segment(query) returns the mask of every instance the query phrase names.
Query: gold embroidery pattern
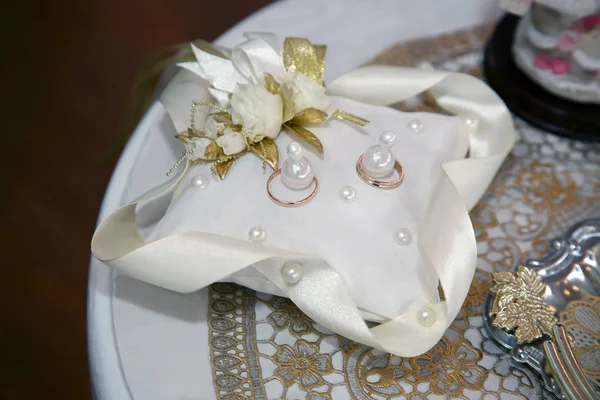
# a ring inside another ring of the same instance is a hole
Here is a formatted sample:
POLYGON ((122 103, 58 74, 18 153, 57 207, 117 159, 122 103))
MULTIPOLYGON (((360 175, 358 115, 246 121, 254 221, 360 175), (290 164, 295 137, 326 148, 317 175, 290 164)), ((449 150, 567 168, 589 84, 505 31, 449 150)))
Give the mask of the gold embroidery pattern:
POLYGON ((281 345, 273 357, 278 366, 275 370, 274 375, 278 377, 283 383, 285 387, 289 387, 296 383, 303 389, 311 389, 326 384, 322 376, 332 372, 331 360, 329 355, 325 354, 319 354, 319 348, 316 344, 310 343, 300 339, 295 344, 293 348, 288 345, 281 345))
MULTIPOLYGON (((478 269, 460 313, 439 343, 427 353, 412 359, 402 359, 350 341, 324 329, 304 315, 289 300, 259 293, 252 297, 238 287, 225 298, 236 306, 224 318, 237 321, 226 333, 213 330, 214 320, 222 317, 210 303, 209 324, 212 337, 218 333, 226 343, 254 343, 254 347, 224 351, 233 357, 217 361, 223 351, 217 352, 211 343, 211 361, 216 392, 219 399, 255 398, 260 399, 307 398, 313 400, 349 399, 400 399, 421 400, 444 397, 456 399, 551 399, 532 370, 514 361, 507 352, 488 337, 483 325, 481 308, 484 297, 492 284, 492 273, 513 270, 526 259, 539 257, 547 252, 549 239, 562 234, 574 223, 600 214, 600 145, 574 141, 546 134, 517 119, 515 123, 519 141, 493 181, 488 191, 471 213, 478 246, 478 269), (217 376, 236 376, 241 384, 226 390, 218 384, 217 376), (257 382, 263 391, 250 395, 257 382), (257 380, 249 381, 248 371, 254 371, 257 380), (237 367, 232 362, 238 359, 242 362, 237 367)), ((459 71, 481 77, 480 62, 476 56, 493 26, 487 25, 466 31, 431 39, 423 39, 397 45, 374 59, 370 64, 415 65, 424 61, 435 64, 436 69, 459 71)), ((578 359, 597 360, 599 343, 590 339, 599 337, 600 303, 596 297, 592 302, 586 299, 561 313, 560 320, 576 338, 578 359)), ((429 94, 423 94, 418 105, 401 103, 395 106, 404 111, 441 112, 429 94)), ((583 361, 586 372, 596 380, 599 367, 583 361)), ((212 286, 210 296, 224 296, 212 286)), ((228 306, 219 303, 218 308, 226 311, 228 306)))
POLYGON ((344 373, 350 394, 348 398, 364 400, 377 399, 427 399, 433 396, 444 396, 455 399, 468 399, 470 394, 471 398, 498 398, 502 397, 523 399, 540 398, 541 388, 533 372, 519 369, 505 363, 495 371, 495 359, 476 348, 476 343, 480 346, 486 339, 480 332, 482 321, 481 317, 476 317, 470 326, 459 320, 454 323, 440 342, 431 350, 425 354, 411 359, 405 359, 380 352, 369 347, 351 342, 344 355, 344 373))
POLYGON ((314 391, 310 391, 307 395, 307 400, 332 400, 332 398, 330 392, 326 393, 321 393, 314 391))
POLYGON ((289 332, 293 335, 299 337, 313 332, 313 321, 301 311, 298 308, 293 302, 286 298, 274 297, 268 304, 273 311, 268 318, 278 330, 289 329, 289 332))
POLYGON ((473 316, 482 314, 481 307, 483 304, 486 294, 488 293, 491 286, 491 281, 488 274, 475 275, 462 308, 463 313, 473 316))
POLYGON ((410 376, 410 368, 402 358, 383 353, 366 346, 351 342, 344 353, 344 366, 345 378, 349 389, 354 398, 365 399, 377 398, 392 399, 400 395, 406 395, 406 391, 401 382, 410 376))
POLYGON ((565 326, 566 330, 574 339, 574 351, 586 375, 592 379, 600 386, 600 297, 590 295, 579 301, 570 302, 565 311, 560 313, 560 323, 565 326))
POLYGON ((480 352, 472 347, 470 343, 463 339, 451 343, 444 337, 432 350, 421 356, 411 359, 410 362, 417 380, 415 384, 417 386, 422 383, 430 383, 430 392, 436 394, 445 394, 453 397, 462 395, 464 389, 475 390, 480 389, 487 376, 487 372, 477 364, 481 360, 482 356, 480 352))
POLYGON ((209 322, 209 343, 211 359, 211 364, 213 368, 213 384, 218 400, 239 400, 264 399, 264 389, 261 383, 261 371, 249 362, 250 355, 257 352, 256 345, 252 340, 253 336, 247 328, 249 324, 253 330, 254 318, 253 291, 232 284, 224 283, 219 283, 211 286, 209 294, 208 318, 209 322))

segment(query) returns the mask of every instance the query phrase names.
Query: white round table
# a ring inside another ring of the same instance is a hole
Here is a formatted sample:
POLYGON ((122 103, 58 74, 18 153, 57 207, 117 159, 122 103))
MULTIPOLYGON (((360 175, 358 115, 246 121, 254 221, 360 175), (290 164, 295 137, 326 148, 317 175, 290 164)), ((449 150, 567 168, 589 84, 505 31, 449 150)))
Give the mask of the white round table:
MULTIPOLYGON (((215 399, 210 372, 194 371, 203 355, 202 343, 207 344, 207 332, 198 329, 199 315, 206 315, 206 296, 202 293, 184 296, 124 278, 117 278, 109 268, 91 259, 88 292, 88 340, 91 376, 95 399, 170 399, 174 396, 180 400, 215 399), (177 342, 190 340, 189 351, 173 356, 174 344, 169 332, 177 332, 177 342), (128 319, 128 332, 122 332, 114 317, 128 319), (169 374, 174 369, 187 372, 169 374)), ((417 2, 382 0, 375 2, 360 0, 285 0, 276 2, 245 19, 216 40, 216 44, 229 47, 241 42, 244 32, 253 31, 275 32, 281 36, 306 37, 314 43, 328 44, 326 76, 327 81, 355 68, 395 43, 424 36, 431 36, 476 25, 498 17, 500 11, 495 2, 471 0, 421 0, 417 2)), ((151 133, 160 130, 166 116, 161 105, 156 103, 151 106, 134 132, 122 154, 108 186, 99 215, 99 221, 113 210, 159 182, 176 157, 175 152, 152 153, 151 148, 169 147, 170 143, 158 143, 151 133), (145 148, 143 159, 138 158, 145 148)))

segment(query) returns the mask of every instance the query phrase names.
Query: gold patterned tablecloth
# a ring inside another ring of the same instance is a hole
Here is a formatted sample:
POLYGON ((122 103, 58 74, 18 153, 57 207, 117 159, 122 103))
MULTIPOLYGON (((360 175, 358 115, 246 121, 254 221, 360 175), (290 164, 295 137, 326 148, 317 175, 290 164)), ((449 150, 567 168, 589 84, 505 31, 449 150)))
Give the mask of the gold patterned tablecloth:
MULTIPOLYGON (((471 213, 478 244, 478 268, 461 312, 438 344, 426 354, 410 359, 393 356, 347 340, 315 324, 288 300, 260 293, 232 284, 214 284, 209 291, 209 336, 214 389, 219 400, 270 399, 408 399, 413 400, 454 398, 469 399, 552 399, 532 370, 513 360, 508 352, 487 337, 482 325, 482 303, 491 283, 491 272, 511 270, 527 259, 538 258, 547 252, 550 239, 561 235, 574 224, 584 219, 600 216, 600 145, 580 142, 547 134, 516 118, 518 142, 498 173, 488 191, 471 213)), ((467 72, 480 77, 481 49, 493 26, 487 25, 451 34, 399 44, 377 56, 371 63, 413 66, 428 61, 439 69, 467 72)), ((589 376, 600 384, 600 298, 591 296, 570 305, 559 317, 575 339, 577 354, 589 376)), ((435 104, 425 95, 414 101, 397 105, 402 111, 421 110, 439 112, 435 104)))

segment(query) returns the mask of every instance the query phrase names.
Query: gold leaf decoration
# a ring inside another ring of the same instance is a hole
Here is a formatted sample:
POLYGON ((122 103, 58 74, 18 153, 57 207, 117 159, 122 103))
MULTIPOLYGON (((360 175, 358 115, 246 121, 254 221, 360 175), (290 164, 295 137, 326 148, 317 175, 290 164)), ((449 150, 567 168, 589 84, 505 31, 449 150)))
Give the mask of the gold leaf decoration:
POLYGON ((507 331, 514 331, 516 339, 519 344, 528 343, 540 338, 545 334, 552 336, 552 328, 559 322, 542 297, 547 287, 536 272, 523 266, 519 266, 516 276, 508 272, 493 273, 494 285, 490 290, 495 296, 494 301, 490 315, 495 317, 493 325, 507 331))
POLYGON ((315 80, 323 86, 324 80, 324 60, 325 50, 324 46, 320 46, 318 52, 308 39, 289 37, 284 40, 283 51, 283 59, 286 70, 292 72, 297 71, 315 80))
POLYGON ((324 123, 327 119, 327 113, 323 111, 316 108, 310 107, 312 108, 307 108, 302 111, 294 116, 291 121, 290 120, 291 125, 298 125, 302 126, 309 125, 316 125, 324 123))
POLYGON ((264 76, 265 88, 270 92, 273 94, 278 94, 279 89, 280 91, 281 86, 275 79, 272 74, 268 73, 265 73, 264 76))
MULTIPOLYGON (((313 45, 313 47, 315 51, 316 56, 318 65, 322 65, 323 67, 323 73, 324 71, 325 59, 327 47, 326 45, 313 45)), ((321 83, 323 86, 323 79, 321 79, 321 83)))
POLYGON ((239 152, 239 153, 227 155, 228 154, 223 154, 220 156, 218 158, 217 162, 223 162, 231 160, 237 158, 242 155, 246 153, 249 150, 245 149, 239 152))
POLYGON ((283 108, 282 117, 282 121, 285 122, 290 121, 294 116, 296 112, 295 104, 292 98, 293 94, 293 89, 286 85, 287 86, 282 86, 278 93, 282 100, 283 108))
POLYGON ((204 157, 211 160, 216 159, 223 155, 222 149, 216 142, 212 142, 207 146, 206 147, 204 157))
POLYGON ((360 126, 364 126, 368 124, 370 121, 355 115, 340 110, 336 110, 332 115, 332 119, 333 118, 341 120, 355 124, 360 126))
POLYGON ((304 141, 310 145, 315 148, 319 156, 323 156, 324 152, 322 143, 320 141, 313 133, 301 126, 289 124, 284 124, 284 127, 304 141))
POLYGON ((214 120, 218 123, 230 123, 232 122, 232 118, 230 113, 228 112, 221 112, 217 113, 213 116, 214 120))
POLYGON ((292 99, 293 94, 293 90, 287 85, 282 85, 276 81, 274 77, 269 73, 265 73, 264 82, 265 80, 265 88, 270 92, 281 97, 283 106, 282 117, 282 121, 286 122, 290 120, 294 117, 295 112, 295 108, 294 103, 292 99))
POLYGON ((219 161, 214 163, 213 165, 214 169, 220 178, 222 180, 223 180, 230 169, 235 159, 235 157, 233 157, 226 161, 219 161))
POLYGON ((187 131, 182 132, 174 136, 185 143, 189 143, 192 139, 197 138, 201 138, 206 136, 206 134, 202 131, 196 129, 188 128, 187 131))
POLYGON ((236 132, 242 132, 243 130, 243 126, 240 124, 235 124, 231 122, 225 124, 224 127, 232 130, 236 132))
POLYGON ((224 135, 226 129, 229 129, 236 132, 242 132, 243 130, 243 126, 239 124, 234 124, 231 122, 226 122, 228 123, 218 125, 217 128, 216 133, 217 137, 220 137, 224 135))
POLYGON ((277 146, 275 142, 271 138, 265 137, 261 142, 253 144, 249 146, 250 151, 255 154, 273 168, 274 171, 278 169, 279 154, 277 146))
POLYGON ((516 282, 516 278, 514 274, 509 272, 503 271, 504 272, 500 272, 493 274, 494 282, 497 284, 515 284, 516 282))
POLYGON ((190 160, 190 165, 193 166, 199 165, 207 162, 207 160, 200 158, 196 158, 198 159, 190 160))
POLYGON ((543 296, 545 292, 546 286, 543 282, 538 274, 534 271, 527 268, 523 268, 518 271, 518 276, 523 283, 523 284, 527 289, 527 291, 534 294, 539 297, 543 296))

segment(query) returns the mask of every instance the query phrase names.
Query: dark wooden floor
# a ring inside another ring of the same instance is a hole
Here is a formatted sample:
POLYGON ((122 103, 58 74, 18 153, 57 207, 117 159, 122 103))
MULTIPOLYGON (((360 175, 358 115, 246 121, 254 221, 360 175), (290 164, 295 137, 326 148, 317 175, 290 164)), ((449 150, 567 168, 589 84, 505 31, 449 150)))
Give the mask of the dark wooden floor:
POLYGON ((0 324, 0 399, 87 399, 91 398, 86 349, 86 291, 90 240, 103 194, 116 159, 100 162, 107 149, 117 141, 117 127, 127 109, 132 79, 143 60, 155 51, 165 46, 197 38, 212 39, 270 0, 228 0, 212 2, 197 0, 91 0, 53 1, 14 2, 10 6, 3 3, 3 41, 8 41, 8 46, 3 46, 2 142, 0 197, 2 289, 0 324))

